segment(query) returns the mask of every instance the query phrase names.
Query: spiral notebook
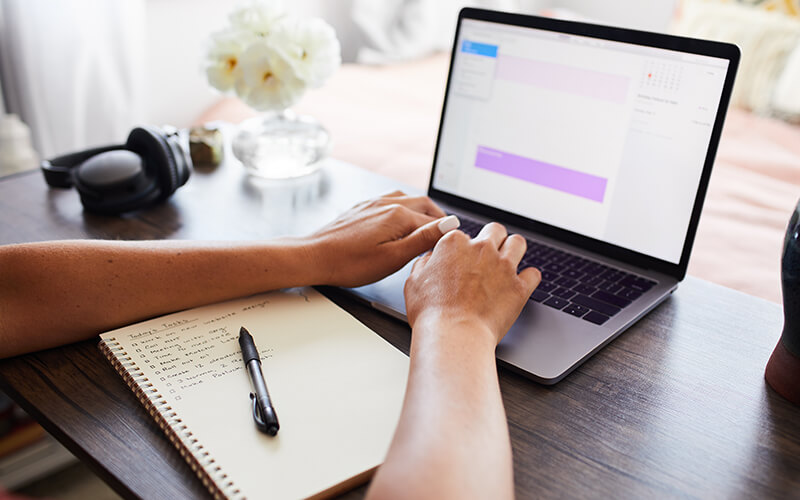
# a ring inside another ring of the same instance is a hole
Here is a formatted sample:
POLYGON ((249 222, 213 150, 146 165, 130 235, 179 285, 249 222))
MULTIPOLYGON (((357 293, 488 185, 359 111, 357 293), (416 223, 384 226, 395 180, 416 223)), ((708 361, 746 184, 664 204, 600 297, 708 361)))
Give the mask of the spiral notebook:
POLYGON ((302 288, 264 294, 193 309, 157 318, 101 334, 100 348, 215 498, 324 498, 364 483, 385 457, 400 414, 408 371, 408 358, 368 328, 313 289, 302 288), (250 386, 237 340, 241 325, 252 333, 262 359, 262 368, 282 428, 274 438, 260 433, 254 425, 249 398, 250 386))

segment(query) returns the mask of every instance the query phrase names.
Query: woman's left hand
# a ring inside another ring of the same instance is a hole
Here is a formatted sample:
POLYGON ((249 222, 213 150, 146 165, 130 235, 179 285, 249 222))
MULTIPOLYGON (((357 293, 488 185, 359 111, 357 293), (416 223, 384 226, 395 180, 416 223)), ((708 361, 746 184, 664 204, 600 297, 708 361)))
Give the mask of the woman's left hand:
POLYGON ((360 203, 320 230, 309 236, 313 265, 319 269, 320 277, 315 282, 329 285, 353 287, 371 283, 397 271, 413 258, 432 248, 442 235, 459 226, 458 219, 453 216, 448 216, 426 196, 409 196, 399 190, 378 198, 360 203))

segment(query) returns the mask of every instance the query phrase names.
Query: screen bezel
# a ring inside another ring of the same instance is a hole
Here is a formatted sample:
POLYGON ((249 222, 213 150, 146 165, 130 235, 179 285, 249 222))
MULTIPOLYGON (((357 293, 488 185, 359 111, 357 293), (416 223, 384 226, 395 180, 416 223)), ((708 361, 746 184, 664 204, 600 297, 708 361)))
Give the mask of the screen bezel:
POLYGON ((610 258, 628 263, 641 268, 654 270, 682 280, 685 276, 725 118, 740 57, 740 49, 733 44, 592 24, 464 7, 459 14, 451 55, 445 92, 427 194, 457 208, 481 214, 500 222, 527 229, 610 258), (544 30, 554 32, 633 44, 719 58, 728 60, 728 66, 690 219, 686 233, 680 259, 677 264, 515 214, 436 189, 434 185, 435 173, 442 134, 442 125, 447 109, 454 63, 462 24, 467 19, 544 30))

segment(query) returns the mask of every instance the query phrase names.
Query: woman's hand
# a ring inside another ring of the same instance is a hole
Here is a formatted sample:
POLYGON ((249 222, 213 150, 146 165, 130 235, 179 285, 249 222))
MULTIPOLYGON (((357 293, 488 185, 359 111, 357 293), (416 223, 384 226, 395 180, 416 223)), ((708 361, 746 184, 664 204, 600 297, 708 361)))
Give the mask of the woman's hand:
MULTIPOLYGON (((517 274, 517 267, 526 249, 525 239, 518 235, 508 236, 506 229, 500 224, 490 223, 485 226, 474 240, 462 232, 455 231, 442 238, 431 253, 425 255, 416 262, 405 287, 407 313, 410 325, 414 328, 419 321, 431 320, 437 323, 481 325, 486 327, 491 334, 492 347, 498 343, 513 323, 530 295, 541 280, 541 273, 536 268, 528 268, 517 274)), ((457 330, 448 327, 447 331, 457 330)))
POLYGON ((372 482, 367 498, 513 498, 514 487, 511 445, 498 380, 494 353, 496 345, 511 325, 541 278, 538 270, 529 267, 517 275, 517 267, 527 247, 521 236, 508 236, 503 226, 491 222, 473 240, 461 231, 453 231, 440 239, 431 253, 425 255, 416 262, 405 288, 408 318, 412 328, 411 359, 405 403, 394 439, 383 465, 372 482))
POLYGON ((376 281, 400 269, 413 258, 430 249, 443 234, 459 226, 457 218, 448 216, 426 196, 409 196, 399 191, 378 198, 360 203, 309 237, 311 256, 320 273, 319 284, 354 287, 376 281))

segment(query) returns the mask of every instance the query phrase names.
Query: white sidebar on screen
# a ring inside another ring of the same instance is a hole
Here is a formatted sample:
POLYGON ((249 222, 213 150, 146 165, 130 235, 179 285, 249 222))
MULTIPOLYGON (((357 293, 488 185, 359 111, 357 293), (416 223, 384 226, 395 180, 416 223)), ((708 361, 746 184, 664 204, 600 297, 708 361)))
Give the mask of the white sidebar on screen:
POLYGON ((674 263, 679 262, 727 70, 727 60, 629 44, 464 19, 460 31, 441 134, 433 184, 434 188, 674 263))

